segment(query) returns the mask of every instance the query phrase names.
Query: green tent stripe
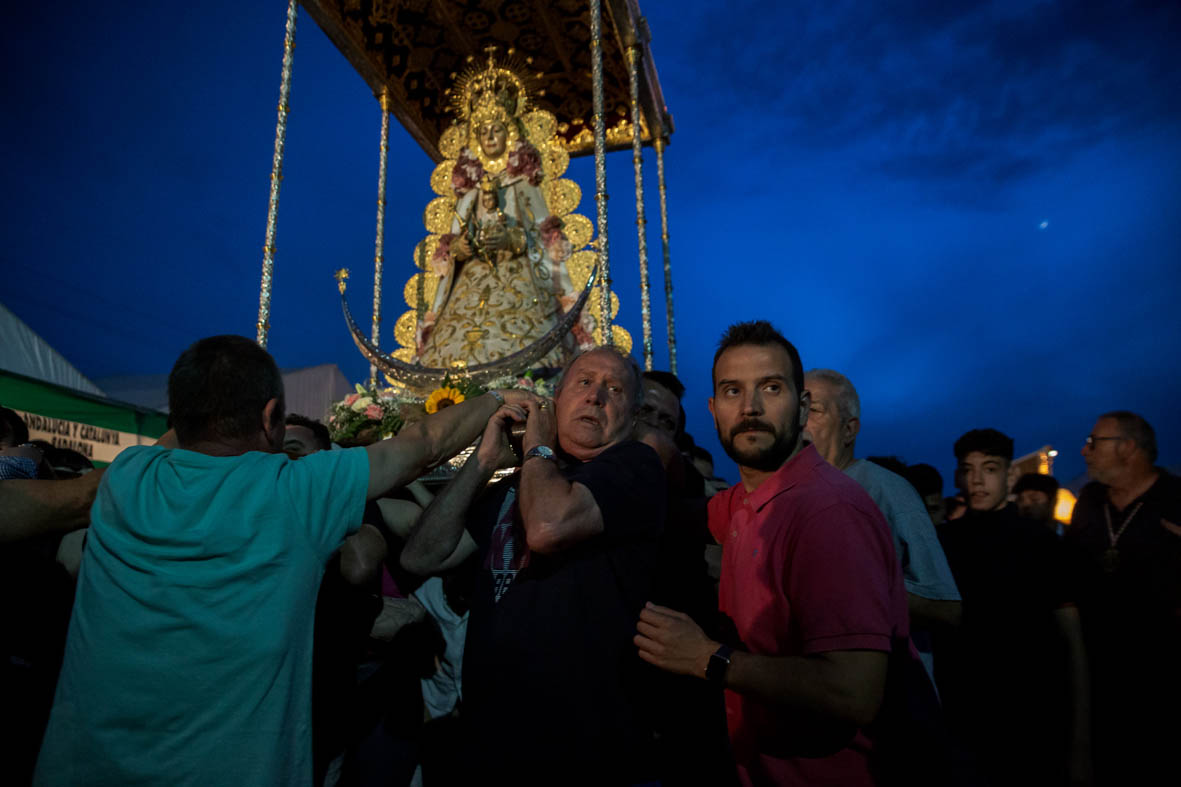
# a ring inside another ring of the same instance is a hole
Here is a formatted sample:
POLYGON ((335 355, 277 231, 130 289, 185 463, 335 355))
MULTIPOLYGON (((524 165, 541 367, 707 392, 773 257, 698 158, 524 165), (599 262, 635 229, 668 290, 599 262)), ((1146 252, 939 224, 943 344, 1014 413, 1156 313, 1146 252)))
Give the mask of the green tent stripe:
POLYGON ((167 429, 167 417, 162 413, 93 396, 0 369, 0 405, 13 409, 26 411, 47 417, 65 419, 102 428, 159 438, 167 429))

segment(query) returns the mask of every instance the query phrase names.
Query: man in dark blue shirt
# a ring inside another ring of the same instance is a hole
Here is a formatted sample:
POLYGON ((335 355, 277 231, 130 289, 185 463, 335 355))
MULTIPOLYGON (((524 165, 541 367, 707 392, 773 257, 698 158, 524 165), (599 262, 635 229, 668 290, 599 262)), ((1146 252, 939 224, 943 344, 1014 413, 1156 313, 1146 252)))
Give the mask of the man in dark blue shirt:
POLYGON ((463 718, 467 733, 464 757, 471 776, 521 783, 637 783, 650 778, 651 725, 642 665, 631 644, 635 621, 649 594, 665 521, 665 475, 656 450, 631 438, 643 392, 635 363, 609 348, 596 348, 576 358, 563 374, 554 402, 502 407, 490 420, 478 450, 426 510, 401 555, 403 567, 421 574, 442 571, 477 550, 481 567, 472 600, 463 667, 463 718), (526 421, 521 472, 479 494, 497 468, 513 462, 506 431, 513 421, 526 421))

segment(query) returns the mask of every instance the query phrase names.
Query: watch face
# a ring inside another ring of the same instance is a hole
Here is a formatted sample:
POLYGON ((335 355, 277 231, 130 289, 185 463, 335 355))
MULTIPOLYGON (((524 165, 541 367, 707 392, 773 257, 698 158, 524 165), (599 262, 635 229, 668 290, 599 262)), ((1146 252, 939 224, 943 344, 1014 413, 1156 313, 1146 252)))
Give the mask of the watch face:
POLYGON ((725 676, 730 663, 730 656, 732 649, 726 646, 722 646, 711 656, 706 668, 706 678, 712 682, 724 682, 725 676))

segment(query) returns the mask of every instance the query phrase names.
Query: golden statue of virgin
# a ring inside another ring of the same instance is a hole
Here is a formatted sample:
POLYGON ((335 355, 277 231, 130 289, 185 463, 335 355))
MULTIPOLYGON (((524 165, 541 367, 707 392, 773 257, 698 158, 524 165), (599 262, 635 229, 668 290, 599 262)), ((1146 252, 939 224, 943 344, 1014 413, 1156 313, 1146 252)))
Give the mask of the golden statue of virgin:
MULTIPOLYGON (((481 383, 541 366, 560 366, 575 352, 604 342, 598 316, 602 302, 596 252, 587 248, 594 231, 588 218, 572 213, 582 197, 577 183, 561 177, 570 162, 551 112, 530 107, 530 77, 510 49, 506 61, 498 62, 491 53, 482 65, 469 58, 470 65, 448 93, 457 121, 441 135, 438 147, 444 158, 431 175, 431 187, 437 195, 423 213, 429 235, 415 247, 415 262, 419 270, 405 285, 404 296, 409 309, 398 319, 394 332, 400 347, 387 355, 366 339, 351 317, 340 282, 345 317, 359 350, 393 384, 428 391, 448 374, 459 374, 481 383)), ((612 325, 613 345, 627 353, 632 339, 619 325, 612 325)), ((619 311, 618 297, 610 295, 612 317, 619 311)))
MULTIPOLYGON (((567 225, 584 221, 583 236, 590 223, 580 217, 560 218, 574 205, 563 205, 564 211, 551 209, 546 192, 565 201, 577 201, 577 187, 570 181, 557 181, 553 176, 569 162, 564 152, 548 144, 553 137, 553 117, 546 112, 529 112, 529 96, 522 78, 490 56, 485 67, 470 71, 459 79, 452 93, 458 124, 448 131, 440 148, 462 144, 457 156, 439 166, 449 174, 449 194, 441 195, 443 205, 450 203, 447 231, 435 242, 426 266, 438 283, 416 329, 415 358, 423 366, 445 368, 489 363, 516 353, 542 338, 575 303, 577 292, 567 266, 574 249, 567 225), (550 160, 549 174, 541 151, 530 139, 538 137, 550 160)), ((575 350, 593 345, 594 319, 587 312, 542 362, 558 365, 575 350)), ((427 229, 438 229, 438 199, 427 209, 427 229)))
MULTIPOLYGON (((448 369, 487 365, 520 353, 540 340, 573 308, 596 262, 595 252, 585 249, 594 232, 589 219, 573 213, 582 195, 576 182, 562 178, 570 159, 557 133, 554 115, 531 105, 532 80, 523 61, 513 57, 512 50, 502 63, 490 53, 484 63, 471 62, 449 92, 456 121, 440 138, 439 147, 445 158, 435 169, 430 182, 437 196, 426 208, 423 221, 430 234, 416 249, 416 263, 423 271, 406 284, 406 301, 413 309, 403 314, 394 332, 404 348, 392 356, 424 367, 448 369)), ((574 352, 603 342, 597 330, 597 297, 592 297, 559 344, 533 365, 559 365, 574 352)), ((622 330, 613 332, 617 345, 631 342, 622 330)))

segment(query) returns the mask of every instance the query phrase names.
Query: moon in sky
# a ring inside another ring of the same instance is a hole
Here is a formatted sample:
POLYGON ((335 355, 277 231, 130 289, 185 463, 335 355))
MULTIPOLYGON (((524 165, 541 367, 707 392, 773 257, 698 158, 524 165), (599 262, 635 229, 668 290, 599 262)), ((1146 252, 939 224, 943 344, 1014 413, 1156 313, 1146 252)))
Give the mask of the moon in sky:
POLYGON ((1049 220, 1043 220, 1038 226, 1040 230, 1044 230, 1048 228, 1049 224, 1049 220))

